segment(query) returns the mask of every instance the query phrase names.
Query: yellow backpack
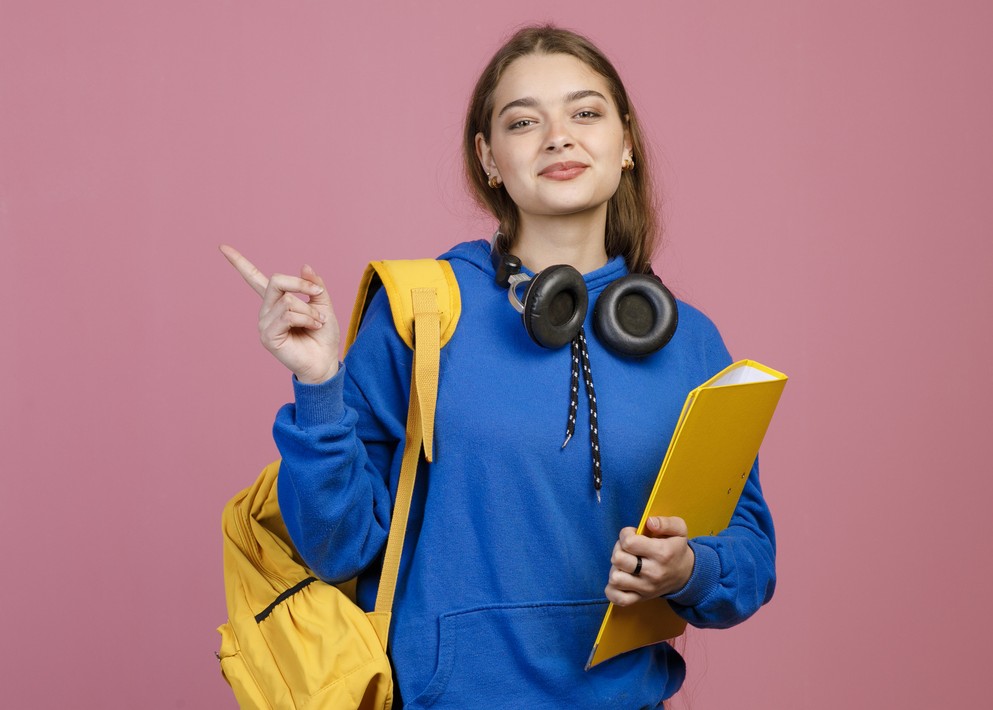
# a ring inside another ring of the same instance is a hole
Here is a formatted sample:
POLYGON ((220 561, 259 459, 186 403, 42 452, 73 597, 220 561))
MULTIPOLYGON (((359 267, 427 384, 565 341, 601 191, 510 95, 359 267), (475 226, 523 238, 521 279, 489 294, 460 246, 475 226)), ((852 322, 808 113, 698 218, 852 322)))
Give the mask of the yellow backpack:
POLYGON ((450 265, 442 260, 370 262, 362 279, 346 338, 346 350, 353 342, 369 302, 381 285, 386 289, 395 326, 406 344, 414 351, 410 398, 401 472, 375 610, 366 614, 354 602, 354 579, 336 587, 318 580, 295 551, 279 511, 276 489, 279 461, 268 465, 253 485, 237 494, 225 507, 222 518, 225 591, 229 620, 219 628, 221 643, 218 654, 222 672, 242 708, 264 709, 391 708, 393 697, 392 671, 386 651, 393 600, 418 460, 422 446, 426 461, 432 461, 434 418, 439 372, 439 352, 453 334, 460 314, 459 289, 450 265))

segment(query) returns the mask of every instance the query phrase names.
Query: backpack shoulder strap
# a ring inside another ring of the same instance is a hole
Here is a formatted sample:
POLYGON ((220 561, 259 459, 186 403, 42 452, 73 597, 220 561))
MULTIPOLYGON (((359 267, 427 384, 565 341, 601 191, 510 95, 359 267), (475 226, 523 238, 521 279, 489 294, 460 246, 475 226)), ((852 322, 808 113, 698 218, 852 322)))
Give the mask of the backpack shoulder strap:
POLYGON ((387 628, 392 607, 418 463, 422 447, 426 461, 433 461, 433 434, 440 364, 440 349, 448 342, 455 330, 461 312, 460 293, 450 263, 438 260, 371 261, 362 279, 346 338, 346 349, 353 343, 369 303, 380 287, 386 290, 395 327, 403 340, 413 351, 413 370, 401 470, 374 613, 385 619, 387 628))
POLYGON ((428 462, 433 461, 433 435, 437 394, 439 353, 430 351, 426 340, 418 347, 414 336, 417 304, 429 312, 421 313, 422 317, 437 321, 437 350, 445 346, 454 332, 461 313, 460 291, 451 266, 447 261, 431 259, 415 260, 387 260, 370 262, 362 276, 345 341, 346 352, 355 340, 362 320, 373 297, 382 288, 386 290, 395 327, 406 345, 415 351, 412 390, 417 389, 425 457, 428 462), (427 294, 434 294, 433 304, 423 300, 427 294))
POLYGON ((399 334, 408 347, 414 349, 413 329, 414 319, 412 292, 415 288, 434 288, 437 294, 440 319, 440 347, 444 346, 454 333, 461 311, 459 287, 450 264, 446 261, 431 259, 414 260, 387 260, 370 262, 362 276, 345 341, 346 353, 354 341, 363 318, 374 295, 382 288, 386 289, 395 326, 399 334))

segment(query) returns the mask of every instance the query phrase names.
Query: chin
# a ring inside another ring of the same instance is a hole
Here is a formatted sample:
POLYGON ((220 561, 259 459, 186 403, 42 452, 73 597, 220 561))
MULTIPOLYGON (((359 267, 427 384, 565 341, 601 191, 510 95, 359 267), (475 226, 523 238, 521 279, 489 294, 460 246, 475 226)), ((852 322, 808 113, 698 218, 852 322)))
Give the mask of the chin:
POLYGON ((546 199, 532 205, 534 214, 557 215, 569 215, 592 210, 606 204, 606 200, 588 194, 574 195, 561 195, 551 199, 546 199))

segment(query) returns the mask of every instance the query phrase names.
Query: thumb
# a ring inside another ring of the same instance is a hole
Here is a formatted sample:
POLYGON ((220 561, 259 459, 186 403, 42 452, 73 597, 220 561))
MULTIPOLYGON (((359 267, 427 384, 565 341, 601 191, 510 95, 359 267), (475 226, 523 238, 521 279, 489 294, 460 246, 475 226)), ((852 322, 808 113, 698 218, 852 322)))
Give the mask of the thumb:
POLYGON ((310 303, 316 306, 331 306, 331 301, 325 284, 323 280, 314 270, 310 265, 304 264, 301 270, 301 278, 311 282, 318 286, 322 289, 321 293, 314 295, 308 294, 310 303))
POLYGON ((687 536, 687 527, 685 522, 682 518, 673 516, 669 517, 658 516, 648 517, 645 532, 646 536, 656 538, 661 538, 679 536, 687 536))

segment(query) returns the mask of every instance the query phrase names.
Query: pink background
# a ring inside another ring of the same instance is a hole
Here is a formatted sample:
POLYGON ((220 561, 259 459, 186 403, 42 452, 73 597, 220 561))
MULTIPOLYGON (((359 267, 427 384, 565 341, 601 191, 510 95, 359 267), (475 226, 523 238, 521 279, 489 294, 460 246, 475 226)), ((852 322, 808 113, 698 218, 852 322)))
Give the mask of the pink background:
POLYGON ((219 524, 220 508, 276 454, 269 431, 275 409, 291 395, 289 376, 256 342, 256 299, 215 249, 222 240, 235 244, 267 271, 294 271, 306 259, 329 279, 339 314, 346 318, 362 265, 371 258, 433 256, 455 241, 488 235, 492 224, 470 206, 459 183, 459 129, 470 85, 503 36, 521 23, 548 19, 588 33, 616 60, 656 147, 668 214, 668 246, 658 261, 670 285, 717 320, 735 357, 757 358, 793 377, 763 449, 763 479, 780 535, 780 584, 773 603, 736 630, 691 632, 686 646, 691 673, 678 708, 965 708, 986 705, 990 631, 990 465, 993 321, 993 91, 993 6, 986 2, 567 2, 422 0, 416 3, 1 0, 0 5, 0 360, 2 631, 0 635, 0 686, 5 707, 210 708, 235 706, 213 654, 224 615, 219 524))

